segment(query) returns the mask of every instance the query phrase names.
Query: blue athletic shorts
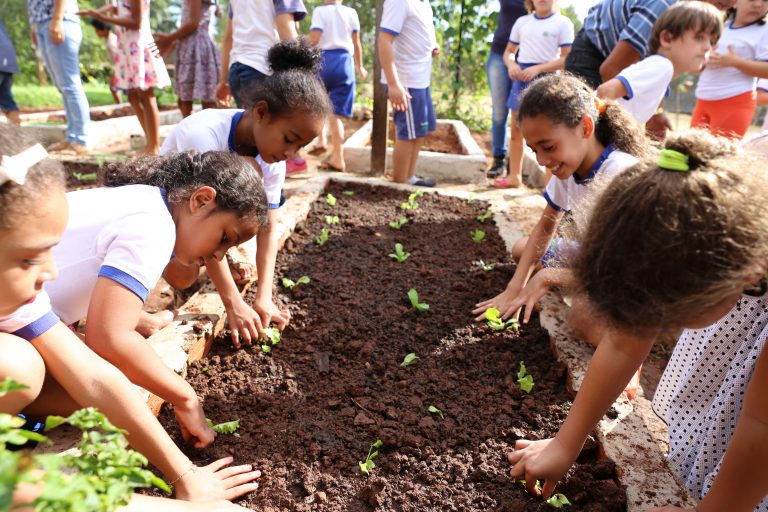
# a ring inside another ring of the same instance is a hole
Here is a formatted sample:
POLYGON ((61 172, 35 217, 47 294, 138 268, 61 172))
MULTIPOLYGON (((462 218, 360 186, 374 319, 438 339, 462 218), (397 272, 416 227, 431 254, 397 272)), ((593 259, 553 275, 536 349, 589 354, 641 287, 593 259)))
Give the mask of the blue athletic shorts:
MULTIPOLYGON (((519 100, 520 96, 530 83, 529 81, 513 80, 506 107, 515 112, 517 112, 519 107, 519 100)), ((518 63, 519 67, 523 70, 534 65, 534 63, 518 63)))
POLYGON ((436 130, 436 116, 432 100, 430 87, 421 89, 411 88, 407 89, 412 98, 408 100, 408 108, 405 112, 399 111, 394 111, 394 120, 396 128, 396 135, 398 140, 412 140, 418 138, 425 137, 428 133, 436 130))
POLYGON ((231 93, 238 107, 247 109, 253 106, 247 104, 247 98, 242 97, 244 93, 247 93, 251 86, 264 80, 267 76, 254 68, 236 61, 230 67, 228 73, 228 82, 230 86, 231 93))
POLYGON ((352 116, 355 93, 355 81, 353 60, 352 56, 348 51, 341 49, 323 50, 323 63, 320 76, 328 92, 333 108, 333 114, 348 118, 352 116))

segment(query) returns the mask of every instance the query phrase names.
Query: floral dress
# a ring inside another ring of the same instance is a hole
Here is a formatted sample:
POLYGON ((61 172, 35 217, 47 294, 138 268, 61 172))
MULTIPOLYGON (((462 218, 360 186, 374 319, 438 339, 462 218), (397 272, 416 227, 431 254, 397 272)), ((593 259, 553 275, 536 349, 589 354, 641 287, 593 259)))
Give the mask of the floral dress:
POLYGON ((181 101, 190 101, 199 100, 207 102, 215 101, 214 92, 220 76, 220 52, 208 32, 213 4, 207 0, 184 0, 182 4, 181 24, 184 25, 189 17, 190 2, 197 1, 202 1, 200 22, 195 32, 177 42, 176 81, 175 91, 181 101))
MULTIPOLYGON (((171 85, 170 79, 164 63, 158 52, 153 53, 149 48, 154 41, 151 32, 149 20, 149 0, 143 0, 144 6, 144 14, 141 21, 141 27, 138 31, 119 26, 115 27, 117 38, 117 50, 115 56, 115 86, 121 89, 140 89, 145 90, 152 87, 165 88, 171 85)), ((122 18, 131 16, 130 0, 117 0, 117 16, 122 18)))

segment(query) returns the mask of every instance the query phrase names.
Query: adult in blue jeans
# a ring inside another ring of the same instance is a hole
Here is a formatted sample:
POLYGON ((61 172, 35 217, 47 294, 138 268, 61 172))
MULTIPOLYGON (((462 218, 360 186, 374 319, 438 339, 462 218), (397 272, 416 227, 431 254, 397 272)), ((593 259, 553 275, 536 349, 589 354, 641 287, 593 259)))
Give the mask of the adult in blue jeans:
POLYGON ((14 47, 6 32, 2 21, 0 21, 0 108, 9 122, 16 125, 20 125, 19 111, 18 107, 14 100, 12 93, 13 74, 18 73, 19 70, 14 47))
POLYGON ((87 153, 86 129, 90 120, 88 102, 83 89, 80 77, 79 50, 83 35, 79 19, 76 14, 78 10, 77 0, 27 0, 29 19, 32 30, 32 43, 39 47, 49 74, 62 97, 67 119, 66 140, 51 146, 48 150, 83 154, 87 153))
POLYGON ((507 102, 512 84, 508 74, 507 68, 503 60, 503 55, 509 39, 511 30, 516 20, 520 17, 528 14, 525 4, 525 0, 500 0, 500 11, 498 19, 498 25, 493 37, 486 65, 486 71, 492 99, 492 138, 493 162, 486 173, 489 179, 497 178, 505 174, 505 158, 508 150, 507 123, 509 112, 507 102))

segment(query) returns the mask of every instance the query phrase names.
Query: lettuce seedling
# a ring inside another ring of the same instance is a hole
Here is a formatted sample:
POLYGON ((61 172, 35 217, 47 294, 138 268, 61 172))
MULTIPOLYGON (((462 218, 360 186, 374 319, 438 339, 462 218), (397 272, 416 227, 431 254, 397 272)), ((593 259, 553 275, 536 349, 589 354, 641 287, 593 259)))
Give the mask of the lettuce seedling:
POLYGON ((518 321, 514 318, 504 321, 500 315, 500 311, 496 308, 488 308, 485 312, 485 317, 487 321, 487 325, 494 331, 500 331, 509 328, 516 330, 520 329, 518 321))
POLYGON ((359 467, 362 473, 367 476, 370 476, 370 473, 375 467, 373 460, 379 453, 379 449, 383 446, 383 442, 378 438, 371 446, 365 461, 363 462, 359 462, 359 467))
POLYGON ((491 263, 487 263, 482 260, 482 259, 476 262, 481 267, 483 271, 487 272, 493 270, 495 265, 491 263))
POLYGON ((474 230, 471 235, 473 241, 477 243, 479 243, 483 241, 486 235, 486 233, 482 230, 474 230))
POLYGON ((409 220, 405 217, 400 217, 398 220, 390 222, 388 224, 390 228, 397 230, 401 229, 403 225, 405 225, 408 221, 409 220))
POLYGON ((403 245, 400 243, 395 243, 395 252, 387 254, 389 257, 394 259, 400 263, 404 262, 412 254, 403 250, 403 245))
POLYGON ((95 181, 98 177, 97 173, 83 173, 73 172, 73 176, 79 180, 82 181, 95 181))
POLYGON ((281 333, 279 329, 273 327, 269 327, 264 329, 264 333, 268 336, 269 343, 265 342, 261 344, 261 348, 262 352, 266 353, 270 353, 273 346, 277 345, 281 340, 281 333))
POLYGON ((406 210, 416 210, 419 206, 415 199, 423 196, 424 192, 421 190, 417 190, 410 194, 407 201, 401 204, 401 209, 406 210))
POLYGON ((517 381, 520 387, 520 389, 526 393, 530 393, 534 385, 534 381, 532 375, 528 374, 525 366, 523 360, 520 363, 520 369, 517 374, 517 381))
POLYGON ((419 303, 419 295, 415 289, 411 288, 407 293, 407 295, 413 308, 420 312, 424 312, 428 310, 430 306, 426 303, 419 303))
POLYGON ((326 197, 326 203, 331 207, 336 205, 337 199, 330 193, 328 193, 326 197))
POLYGON ((340 221, 339 217, 336 215, 331 216, 327 215, 325 217, 325 222, 330 225, 337 225, 341 222, 340 221))
POLYGON ((545 501, 547 503, 555 508, 561 508, 564 506, 570 506, 571 503, 566 496, 561 493, 557 493, 545 501))
POLYGON ((296 282, 288 278, 281 278, 281 284, 287 289, 291 290, 297 286, 304 284, 309 284, 311 280, 308 276, 305 275, 300 277, 296 282))
POLYGON ((355 192, 350 190, 346 190, 342 192, 343 195, 348 196, 354 196, 355 194, 355 192))
POLYGON ((410 353, 406 355, 404 359, 400 365, 402 368, 406 368, 417 359, 419 359, 419 357, 414 353, 410 353))
POLYGON ((433 413, 431 414, 439 415, 441 419, 445 419, 442 411, 433 405, 428 406, 428 412, 433 413))
POLYGON ((323 246, 328 240, 329 238, 330 230, 327 228, 322 228, 320 235, 319 234, 316 238, 315 236, 315 241, 319 246, 323 246))
POLYGON ((215 424, 209 419, 207 417, 206 420, 207 424, 212 428, 215 433, 220 434, 233 434, 239 429, 240 425, 240 420, 238 419, 232 421, 215 424))
POLYGON ((477 220, 482 223, 483 223, 487 220, 492 217, 493 214, 491 210, 487 210, 484 214, 476 216, 476 220, 477 220))

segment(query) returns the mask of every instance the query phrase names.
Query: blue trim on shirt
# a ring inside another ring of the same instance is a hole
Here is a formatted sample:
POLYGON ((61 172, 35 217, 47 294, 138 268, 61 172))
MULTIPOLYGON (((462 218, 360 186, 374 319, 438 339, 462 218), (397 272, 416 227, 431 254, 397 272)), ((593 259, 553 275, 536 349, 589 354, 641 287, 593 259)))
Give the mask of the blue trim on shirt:
POLYGON ((107 265, 103 265, 99 271, 98 276, 105 277, 114 281, 123 286, 135 294, 144 302, 148 296, 149 290, 140 282, 137 279, 123 271, 114 267, 107 265))
POLYGON ((284 190, 281 190, 280 201, 279 203, 268 203, 268 208, 271 209, 277 209, 279 208, 285 203, 286 199, 284 195, 284 190))
POLYGON ((603 151, 591 168, 587 176, 582 179, 575 172, 572 177, 577 185, 584 185, 591 181, 597 173, 604 162, 616 148, 613 144, 609 144, 603 151))
POLYGON ((734 24, 735 20, 731 20, 730 26, 726 27, 732 30, 738 30, 744 28, 746 28, 755 24, 757 24, 764 20, 764 18, 760 18, 760 19, 754 21, 746 25, 745 25, 738 27, 733 27, 733 22, 734 24))
POLYGON ((626 89, 628 94, 624 96, 622 97, 627 100, 631 100, 632 99, 634 95, 633 90, 628 80, 624 77, 620 75, 615 78, 618 80, 624 85, 626 89))
POLYGON ((562 43, 564 44, 560 44, 559 47, 568 47, 573 45, 573 43, 562 43))
POLYGON ((27 325, 10 334, 23 338, 28 341, 31 341, 49 330, 60 321, 59 317, 52 311, 48 311, 46 314, 27 325))
POLYGON ((310 30, 311 31, 315 30, 318 31, 323 32, 323 29, 318 27, 311 27, 310 30))
POLYGON ((276 15, 285 14, 293 14, 294 21, 301 21, 306 17, 307 13, 306 8, 301 0, 273 0, 276 15))
POLYGON ((556 10, 555 12, 553 12, 549 15, 544 17, 540 17, 538 16, 534 13, 532 13, 535 20, 545 20, 555 15, 556 14, 556 10))
POLYGON ((565 210, 558 205, 551 199, 546 190, 543 192, 543 196, 547 202, 550 207, 559 212, 564 212, 565 210))
POLYGON ((231 123, 230 130, 228 138, 228 148, 231 153, 236 153, 235 144, 234 140, 235 136, 236 127, 238 124, 244 113, 244 111, 239 111, 234 114, 232 118, 231 123))
POLYGON ((521 44, 517 41, 514 41, 511 39, 510 38, 509 43, 516 45, 517 45, 521 44))
POLYGON ((399 32, 383 27, 382 28, 380 25, 379 30, 394 36, 397 37, 399 34, 399 32))

